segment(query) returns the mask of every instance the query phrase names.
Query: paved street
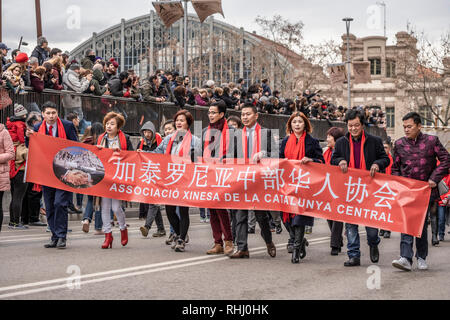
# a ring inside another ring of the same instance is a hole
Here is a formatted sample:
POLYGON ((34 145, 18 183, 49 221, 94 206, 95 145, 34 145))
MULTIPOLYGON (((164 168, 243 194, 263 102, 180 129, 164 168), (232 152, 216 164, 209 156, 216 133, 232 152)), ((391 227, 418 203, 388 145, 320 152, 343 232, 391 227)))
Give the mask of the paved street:
MULTIPOLYGON (((277 258, 269 258, 258 228, 256 234, 249 235, 250 259, 232 260, 225 256, 208 256, 204 253, 212 246, 212 234, 209 224, 199 222, 198 209, 191 209, 190 241, 184 253, 173 252, 164 242, 163 238, 142 237, 139 228, 144 223, 136 218, 129 218, 130 241, 126 247, 121 247, 118 227, 114 231, 113 250, 100 250, 104 237, 81 232, 81 223, 73 216, 69 226, 74 230, 69 236, 67 250, 44 249, 43 245, 48 241, 49 235, 43 227, 33 227, 25 231, 11 231, 4 225, 0 237, 0 299, 197 299, 422 299, 448 299, 450 295, 450 241, 441 242, 439 247, 430 247, 428 263, 430 268, 426 271, 401 272, 391 267, 391 261, 398 256, 400 234, 393 234, 391 239, 382 239, 380 247, 380 289, 368 289, 367 280, 373 274, 366 269, 371 265, 364 230, 360 228, 362 243, 362 267, 346 268, 342 265, 346 258, 345 251, 335 258, 329 254, 329 231, 325 221, 317 219, 312 234, 306 236, 310 242, 306 258, 296 265, 292 264, 286 250, 287 234, 285 229, 281 235, 274 234, 274 241, 277 246, 277 258), (82 278, 79 287, 72 285, 78 283, 69 277, 77 275, 78 269, 82 278)), ((163 213, 167 229, 168 223, 163 213)))

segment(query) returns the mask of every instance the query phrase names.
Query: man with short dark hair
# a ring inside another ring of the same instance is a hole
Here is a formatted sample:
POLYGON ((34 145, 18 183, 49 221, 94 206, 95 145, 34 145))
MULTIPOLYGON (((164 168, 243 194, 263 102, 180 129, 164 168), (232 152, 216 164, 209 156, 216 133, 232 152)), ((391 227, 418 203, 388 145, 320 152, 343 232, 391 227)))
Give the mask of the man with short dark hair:
MULTIPOLYGON (((6 57, 10 48, 7 47, 5 43, 0 42, 0 72, 3 72, 6 64, 7 64, 7 62, 6 57)), ((0 80, 0 85, 1 83, 1 78, 0 80)))
MULTIPOLYGON (((244 130, 235 130, 235 138, 234 159, 239 158, 247 160, 245 161, 257 162, 266 157, 273 157, 278 158, 278 146, 275 141, 271 130, 262 128, 257 122, 258 118, 258 113, 256 107, 250 103, 246 103, 242 108, 241 119, 244 125, 244 130)), ((236 216, 236 240, 238 248, 237 252, 230 256, 230 258, 249 258, 248 243, 247 245, 248 235, 248 220, 249 210, 237 210, 235 214, 236 216)), ((268 254, 272 257, 276 257, 276 248, 272 241, 272 234, 270 228, 268 215, 268 211, 255 211, 256 219, 261 229, 261 234, 267 246, 268 254)))
MULTIPOLYGON (((346 115, 345 120, 349 132, 343 137, 339 138, 336 142, 334 151, 331 160, 331 165, 338 165, 343 173, 347 173, 348 167, 356 169, 369 170, 372 177, 378 172, 383 171, 389 164, 389 159, 384 150, 381 138, 370 135, 364 129, 364 115, 355 110, 349 110, 346 115)), ((360 266, 360 242, 358 230, 358 225, 347 223, 345 225, 348 242, 347 244, 349 260, 344 263, 344 267, 360 266)), ((379 259, 379 254, 378 245, 381 241, 378 235, 378 229, 369 227, 366 227, 367 237, 368 244, 370 248, 370 258, 373 263, 377 263, 379 259)), ((363 193, 361 198, 365 195, 363 193)))
MULTIPOLYGON (((221 164, 223 159, 232 157, 233 151, 233 138, 233 130, 229 130, 225 115, 227 107, 223 101, 213 103, 209 108, 208 115, 210 121, 208 127, 204 129, 202 133, 203 154, 203 158, 208 159, 218 159, 221 164)), ((208 255, 221 254, 229 255, 233 253, 233 240, 228 212, 226 209, 209 209, 210 213, 210 220, 214 241, 214 246, 206 252, 208 255)))
MULTIPOLYGON (((428 254, 427 227, 428 216, 432 210, 436 210, 436 204, 435 200, 439 199, 439 193, 436 185, 447 175, 450 164, 449 154, 440 142, 438 137, 426 134, 421 132, 422 124, 420 115, 415 112, 410 112, 403 117, 403 125, 405 136, 395 142, 392 171, 392 175, 400 176, 428 182, 431 192, 427 216, 424 223, 422 233, 420 238, 415 237, 416 243, 416 250, 417 266, 419 270, 427 270, 426 258, 428 254), (437 158, 441 162, 437 167, 437 158)), ((414 237, 407 234, 401 234, 400 251, 400 258, 392 262, 392 266, 405 271, 411 271, 412 267, 414 237)))
MULTIPOLYGON (((51 187, 43 186, 43 190, 46 212, 47 221, 52 234, 51 241, 43 247, 48 248, 66 249, 66 243, 68 224, 68 215, 67 208, 69 204, 69 200, 72 193, 67 191, 56 189, 51 187)), ((34 132, 60 138, 74 141, 78 141, 78 137, 74 125, 70 122, 59 118, 56 104, 48 100, 42 107, 42 112, 43 122, 34 126, 34 132)), ((32 130, 27 129, 27 136, 32 135, 32 130)))
POLYGON ((54 58, 55 57, 61 57, 62 59, 62 50, 58 48, 53 48, 50 52, 50 59, 54 58))

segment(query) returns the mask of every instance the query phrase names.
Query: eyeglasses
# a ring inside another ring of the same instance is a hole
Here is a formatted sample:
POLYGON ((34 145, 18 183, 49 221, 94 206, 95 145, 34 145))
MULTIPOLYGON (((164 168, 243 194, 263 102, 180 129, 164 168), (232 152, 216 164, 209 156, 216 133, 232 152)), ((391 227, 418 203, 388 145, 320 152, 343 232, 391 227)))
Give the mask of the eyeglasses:
POLYGON ((210 111, 206 114, 211 115, 219 114, 219 112, 211 111, 210 111))

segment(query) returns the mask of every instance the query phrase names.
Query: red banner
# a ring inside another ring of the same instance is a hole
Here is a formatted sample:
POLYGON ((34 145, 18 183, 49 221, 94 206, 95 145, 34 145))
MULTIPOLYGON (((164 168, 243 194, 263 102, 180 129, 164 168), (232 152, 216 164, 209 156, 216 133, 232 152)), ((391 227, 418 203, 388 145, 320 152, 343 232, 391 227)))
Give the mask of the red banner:
POLYGON ((343 175, 338 167, 312 163, 301 165, 299 161, 276 159, 263 159, 259 164, 245 164, 233 158, 234 163, 223 163, 202 162, 192 163, 188 160, 173 156, 148 153, 122 151, 114 153, 111 149, 99 149, 93 146, 38 134, 30 136, 30 144, 26 180, 30 182, 78 193, 138 202, 209 208, 239 209, 281 211, 379 228, 420 237, 430 196, 429 183, 377 173, 373 179, 367 171, 352 169, 343 175))

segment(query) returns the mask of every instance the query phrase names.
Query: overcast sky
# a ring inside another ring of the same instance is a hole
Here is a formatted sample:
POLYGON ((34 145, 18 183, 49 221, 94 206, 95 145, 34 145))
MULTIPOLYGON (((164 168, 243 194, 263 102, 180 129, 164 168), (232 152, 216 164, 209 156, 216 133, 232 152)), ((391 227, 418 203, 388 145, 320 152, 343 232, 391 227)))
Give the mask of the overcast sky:
MULTIPOLYGON (((323 0, 222 0, 225 18, 216 14, 215 18, 250 32, 260 30, 254 21, 258 15, 268 17, 279 14, 293 22, 302 21, 304 25, 304 39, 306 43, 317 43, 331 39, 338 41, 345 31, 345 25, 341 18, 349 16, 354 18, 350 31, 358 37, 373 35, 383 35, 383 9, 376 5, 376 1, 364 0, 343 0, 339 1, 323 0), (378 16, 376 8, 381 8, 378 16)), ((100 32, 120 22, 121 18, 130 19, 148 13, 152 6, 149 0, 104 1, 80 0, 45 0, 40 2, 42 7, 43 32, 49 42, 50 47, 56 47, 70 51, 91 36, 93 32, 100 32)), ((425 31, 432 40, 437 40, 444 31, 450 29, 450 0, 444 0, 389 0, 385 0, 387 12, 387 28, 388 44, 394 43, 396 32, 405 30, 408 20, 418 31, 425 31)), ((20 36, 24 36, 24 41, 30 43, 26 50, 30 53, 36 44, 36 29, 34 0, 3 0, 3 27, 2 40, 12 49, 17 48, 20 36)), ((189 12, 194 13, 191 6, 189 12)))

